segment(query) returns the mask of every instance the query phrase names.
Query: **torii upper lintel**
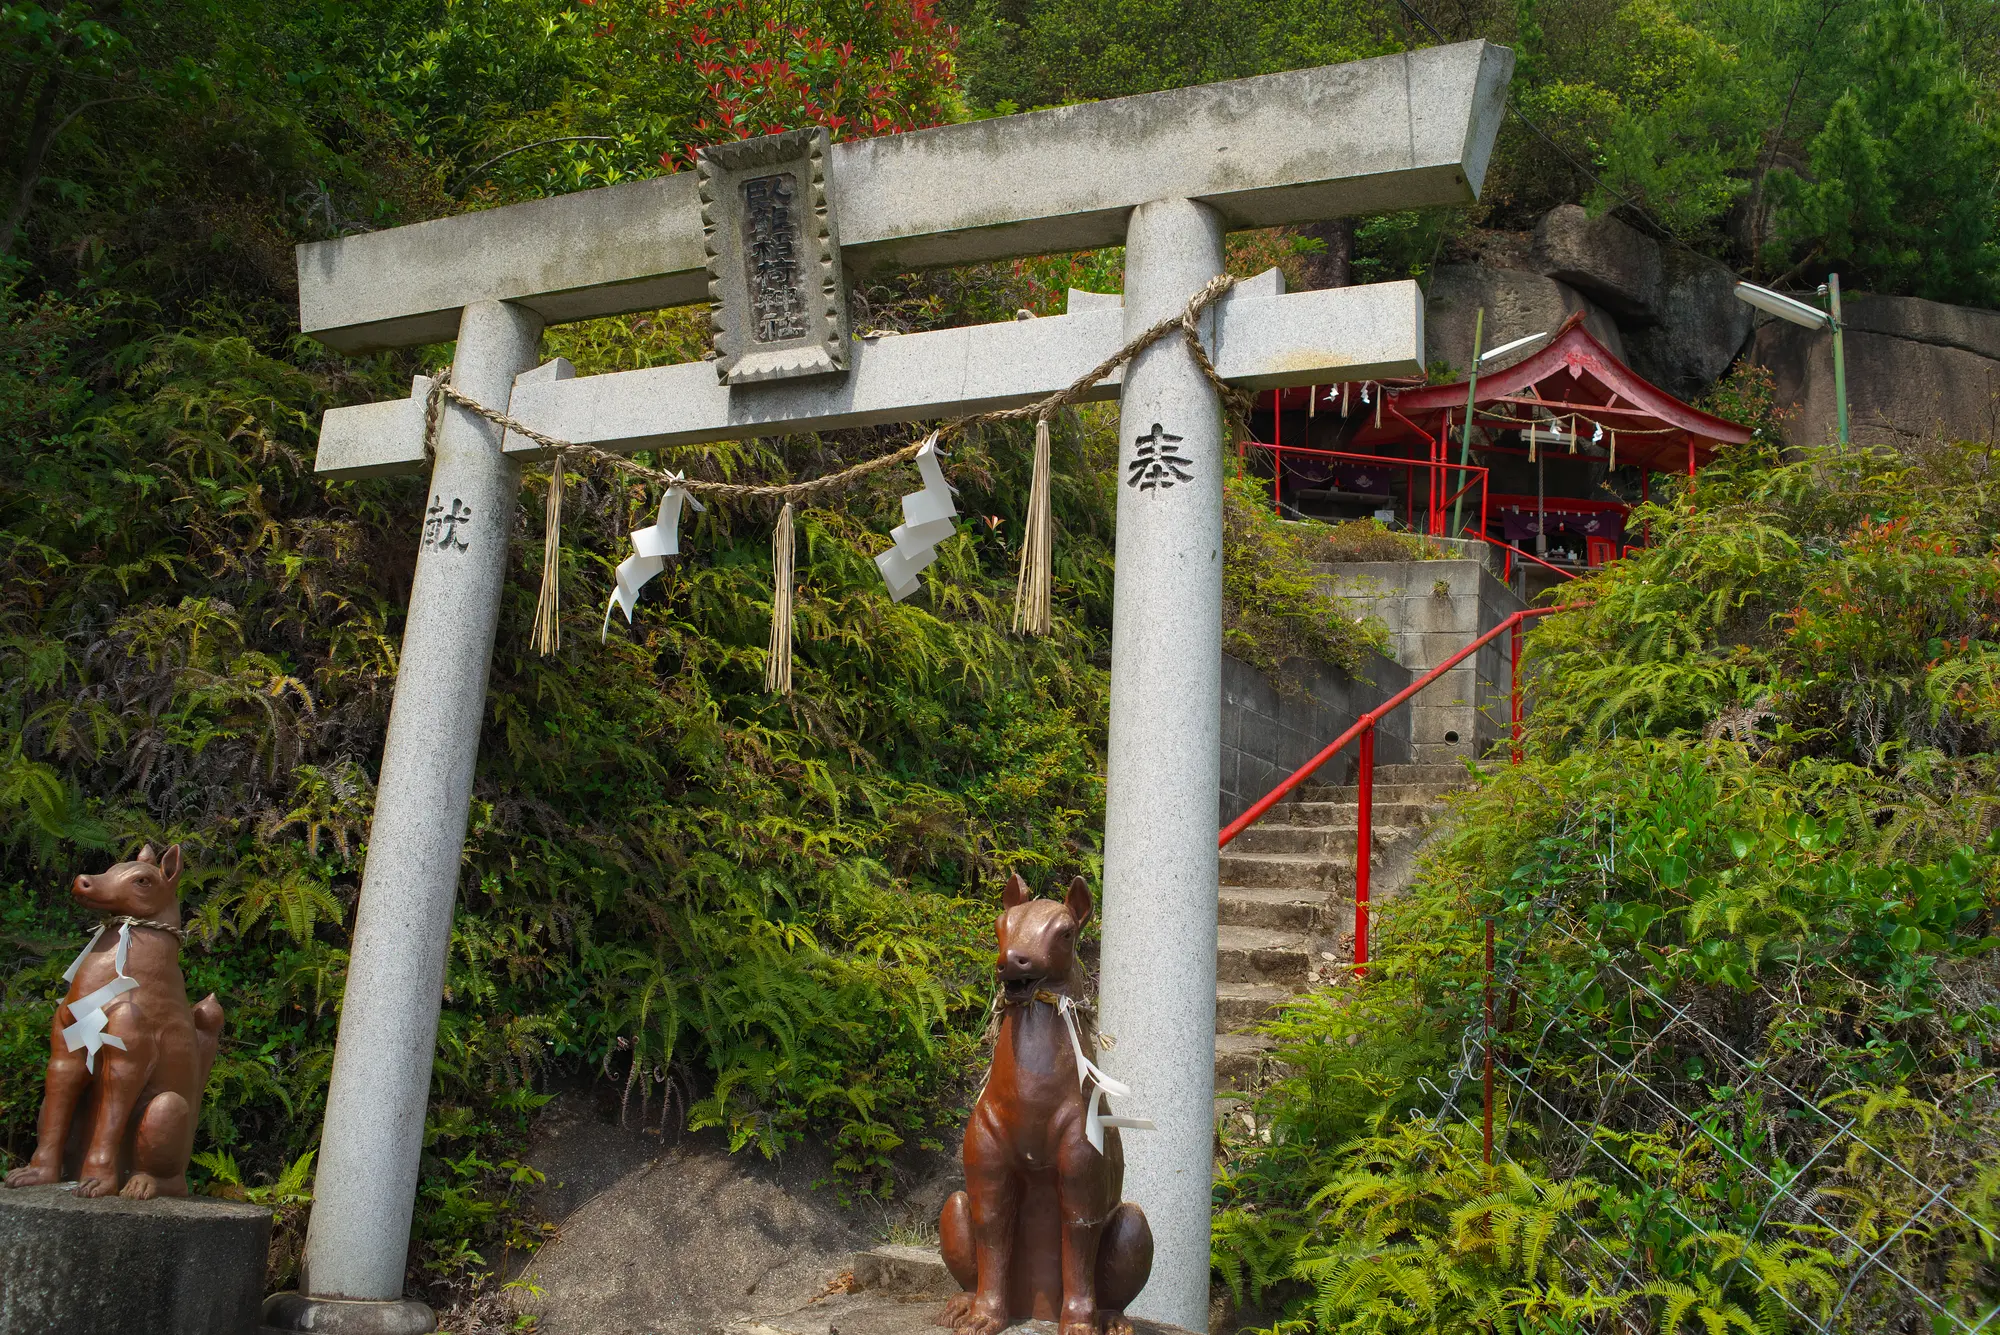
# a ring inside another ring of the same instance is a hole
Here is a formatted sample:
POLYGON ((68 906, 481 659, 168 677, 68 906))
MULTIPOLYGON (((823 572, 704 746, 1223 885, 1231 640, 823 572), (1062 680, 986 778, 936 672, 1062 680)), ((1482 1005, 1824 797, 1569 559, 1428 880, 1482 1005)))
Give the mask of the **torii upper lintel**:
MULTIPOLYGON (((1500 121, 1514 56, 1505 48, 1473 41, 1341 65, 1307 69, 837 144, 832 147, 828 187, 840 219, 842 257, 850 275, 982 262, 1123 244, 1131 210, 1154 199, 1187 198, 1213 208, 1230 229, 1256 228, 1374 211, 1476 202, 1500 121)), ((694 172, 681 173, 300 246, 297 254, 302 330, 337 350, 351 353, 455 338, 464 306, 502 299, 523 306, 550 324, 698 302, 706 298, 705 254, 694 172)))

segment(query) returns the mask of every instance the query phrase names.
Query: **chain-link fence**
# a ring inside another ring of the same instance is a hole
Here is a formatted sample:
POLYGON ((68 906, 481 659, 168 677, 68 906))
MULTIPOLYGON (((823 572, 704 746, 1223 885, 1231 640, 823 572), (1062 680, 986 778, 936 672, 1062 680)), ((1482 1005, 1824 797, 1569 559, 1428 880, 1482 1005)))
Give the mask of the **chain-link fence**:
POLYGON ((1618 944, 1576 912, 1545 896, 1490 920, 1483 984, 1467 995, 1456 1066, 1434 1091, 1433 1125, 1482 1124, 1490 1163, 1522 1159, 1550 1179, 1592 1178, 1606 1186, 1598 1209, 1573 1219, 1556 1261, 1581 1289, 1637 1299, 1582 1329, 1648 1332, 1666 1309, 1720 1332, 1747 1319, 1734 1295, 1753 1294, 1760 1327, 1828 1332, 2000 1333, 2000 1305, 1993 1301, 2000 1254, 2000 1146, 1982 1133, 1999 1098, 1976 1038, 1967 1041, 1970 1060, 1914 1072, 1907 1083, 1862 1082, 1803 1037, 1839 1028, 1841 1016, 1824 1013, 1806 970, 1790 971, 1794 995, 1780 995, 1766 978, 1738 986, 1661 989, 1644 945, 1618 944))

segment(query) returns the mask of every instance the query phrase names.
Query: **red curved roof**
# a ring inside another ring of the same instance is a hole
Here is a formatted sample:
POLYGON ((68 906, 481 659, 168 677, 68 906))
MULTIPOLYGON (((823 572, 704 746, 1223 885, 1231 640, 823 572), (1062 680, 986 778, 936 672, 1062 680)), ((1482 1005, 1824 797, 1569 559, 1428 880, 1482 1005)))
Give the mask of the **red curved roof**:
MULTIPOLYGON (((1546 346, 1511 366, 1479 377, 1476 389, 1480 423, 1506 429, 1539 407, 1559 418, 1573 418, 1618 433, 1618 460, 1658 471, 1686 469, 1691 443, 1697 466, 1712 461, 1717 443, 1741 444, 1751 439, 1751 429, 1698 410, 1651 384, 1622 363, 1582 326, 1582 313, 1571 315, 1546 346)), ((1355 447, 1407 439, 1409 428, 1395 419, 1396 413, 1434 437, 1450 416, 1454 429, 1463 421, 1468 387, 1461 383, 1385 390, 1388 409, 1379 428, 1370 423, 1352 439, 1355 447)))

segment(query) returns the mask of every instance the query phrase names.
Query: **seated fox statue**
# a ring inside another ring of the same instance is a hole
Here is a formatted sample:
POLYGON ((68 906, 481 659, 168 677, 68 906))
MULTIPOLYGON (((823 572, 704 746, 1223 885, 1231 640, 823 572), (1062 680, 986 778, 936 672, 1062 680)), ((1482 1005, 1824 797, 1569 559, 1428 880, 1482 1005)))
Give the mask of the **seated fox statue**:
POLYGON ((70 990, 54 1015, 36 1148, 27 1164, 7 1174, 4 1185, 14 1188, 75 1179, 77 1197, 119 1195, 133 1199, 187 1195, 186 1177, 199 1106, 218 1047, 224 1012, 213 993, 191 1008, 177 957, 183 937, 177 894, 184 861, 178 844, 158 858, 149 844, 136 857, 98 874, 76 876, 71 894, 103 921, 66 974, 70 990))
POLYGON ((998 932, 999 1025, 992 1063, 964 1134, 963 1157, 967 1189, 948 1198, 940 1219, 941 1248, 948 1269, 966 1291, 950 1300, 937 1322, 962 1335, 995 1335, 1017 1320, 1057 1320, 1061 1335, 1132 1335, 1123 1309, 1143 1288, 1150 1274, 1154 1241, 1142 1210, 1121 1198, 1124 1165, 1118 1127, 1145 1127, 1149 1122, 1105 1115, 1104 1093, 1124 1093, 1087 1056, 1098 1041, 1086 1002, 1087 980, 1076 958, 1076 937, 1093 908, 1088 886, 1078 876, 1062 901, 1035 899, 1019 874, 1007 882, 998 932))

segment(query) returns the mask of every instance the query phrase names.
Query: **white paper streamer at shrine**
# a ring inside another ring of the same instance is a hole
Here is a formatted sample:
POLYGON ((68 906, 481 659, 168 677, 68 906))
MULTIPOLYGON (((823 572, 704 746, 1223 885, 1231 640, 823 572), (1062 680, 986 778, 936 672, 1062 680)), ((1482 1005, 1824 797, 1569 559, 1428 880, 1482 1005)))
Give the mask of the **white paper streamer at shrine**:
POLYGON ((639 590, 662 571, 666 558, 679 554, 678 528, 684 504, 691 505, 699 513, 706 509, 682 486, 670 486, 663 497, 658 520, 655 525, 635 531, 630 535, 635 552, 617 567, 615 588, 606 609, 600 637, 602 641, 608 634, 609 619, 614 609, 622 610, 631 625, 639 590))
POLYGON ((1085 1055, 1075 1014, 1076 1004, 1073 998, 1063 994, 1058 1002, 1058 1009, 1065 1023, 1076 1061, 1080 1088, 1088 1077, 1094 1084, 1086 1120, 1086 1136, 1093 1148, 1101 1154, 1103 1149, 1103 1126, 1143 1130, 1157 1129, 1151 1119, 1126 1116, 1106 1115, 1101 1104, 1106 1095, 1123 1098, 1132 1095, 1130 1087, 1110 1077, 1085 1055))
POLYGON ((936 559, 936 545, 955 533, 954 519, 957 513, 952 498, 952 489, 943 476, 936 449, 937 439, 935 432, 922 444, 915 459, 925 483, 923 490, 903 497, 904 524, 891 531, 896 546, 874 558, 895 601, 902 601, 920 588, 919 574, 936 559))
MULTIPOLYGON (((86 1070, 94 1074, 94 1058, 101 1047, 110 1046, 124 1051, 126 1046, 120 1037, 106 1033, 108 1018, 105 1007, 121 995, 139 986, 138 980, 125 975, 130 937, 130 923, 120 923, 114 957, 114 979, 71 1004, 70 1010, 75 1022, 63 1028, 62 1037, 69 1051, 86 1050, 86 1070)), ((72 980, 107 928, 106 924, 100 926, 63 976, 65 983, 72 980)))

